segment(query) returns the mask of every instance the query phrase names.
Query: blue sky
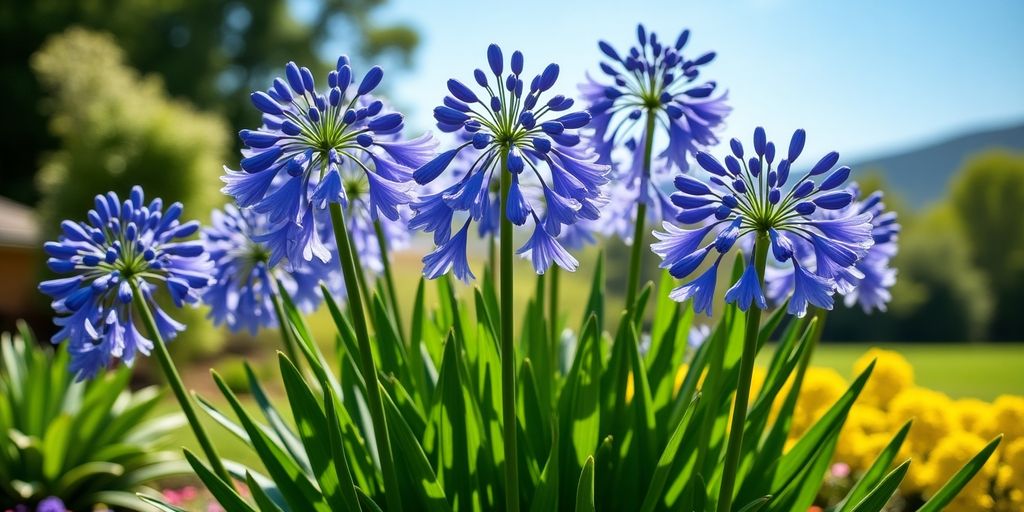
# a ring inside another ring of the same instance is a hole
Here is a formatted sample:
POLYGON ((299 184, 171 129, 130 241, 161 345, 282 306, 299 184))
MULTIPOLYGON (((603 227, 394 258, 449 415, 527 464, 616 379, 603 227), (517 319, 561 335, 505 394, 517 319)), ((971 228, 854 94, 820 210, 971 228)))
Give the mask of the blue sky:
MULTIPOLYGON (((588 2, 532 1, 443 1, 391 0, 373 15, 380 22, 405 22, 419 30, 422 40, 409 71, 390 73, 387 79, 392 98, 407 111, 410 126, 419 131, 432 127, 431 110, 444 97, 446 79, 456 76, 469 84, 473 67, 484 67, 486 44, 496 42, 509 52, 518 48, 526 54, 527 72, 538 71, 549 62, 557 62, 562 70, 557 92, 573 94, 585 71, 595 69, 599 60, 598 38, 623 48, 634 41, 636 22, 642 22, 665 40, 673 40, 682 28, 691 28, 690 55, 715 49, 719 57, 701 74, 728 89, 734 109, 724 135, 748 139, 753 128, 761 124, 776 138, 784 141, 796 127, 808 129, 808 150, 822 153, 834 147, 848 158, 867 157, 974 129, 1004 125, 1024 119, 1024 1, 897 1, 834 2, 781 0, 615 2, 598 0, 588 2)), ((327 51, 344 52, 343 37, 327 51)))

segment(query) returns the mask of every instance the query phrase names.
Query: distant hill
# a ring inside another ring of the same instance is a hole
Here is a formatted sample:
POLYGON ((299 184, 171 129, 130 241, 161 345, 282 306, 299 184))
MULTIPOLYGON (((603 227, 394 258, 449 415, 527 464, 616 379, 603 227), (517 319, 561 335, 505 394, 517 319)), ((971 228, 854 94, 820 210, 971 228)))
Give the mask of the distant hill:
POLYGON ((996 148, 1024 151, 1024 124, 967 134, 905 152, 866 160, 851 166, 859 172, 878 171, 883 174, 888 185, 897 192, 914 208, 919 208, 944 197, 952 178, 968 158, 979 152, 996 148))

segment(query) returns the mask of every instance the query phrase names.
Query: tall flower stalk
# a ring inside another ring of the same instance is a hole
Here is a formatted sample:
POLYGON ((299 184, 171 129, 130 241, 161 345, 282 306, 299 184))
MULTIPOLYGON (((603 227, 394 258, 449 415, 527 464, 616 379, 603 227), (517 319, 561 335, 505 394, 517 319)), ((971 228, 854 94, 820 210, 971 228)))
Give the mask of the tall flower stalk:
POLYGON ((542 104, 541 96, 555 85, 560 67, 551 63, 526 86, 523 81, 524 55, 514 51, 509 62, 510 73, 504 74, 506 62, 499 46, 491 44, 486 51, 493 82, 481 68, 474 71, 474 82, 487 93, 483 98, 459 80, 448 80, 450 94, 433 113, 440 131, 454 133, 459 140, 457 147, 442 153, 415 171, 414 179, 423 186, 433 182, 452 165, 456 182, 411 204, 415 214, 409 225, 433 233, 436 249, 424 258, 424 274, 433 279, 451 270, 464 282, 474 278, 466 255, 469 224, 478 222, 483 234, 498 226, 500 329, 505 470, 507 510, 519 510, 518 464, 516 424, 516 362, 513 301, 513 252, 529 257, 537 274, 543 274, 554 264, 573 272, 579 264, 557 240, 563 228, 584 219, 597 220, 601 186, 607 182, 607 167, 596 163, 596 155, 581 146, 577 130, 591 122, 586 111, 563 113, 573 107, 573 100, 557 94, 542 104), (534 233, 518 251, 514 250, 513 229, 532 221, 534 233), (490 185, 498 178, 498 208, 494 208, 490 185), (452 163, 459 157, 469 166, 452 163), (453 235, 452 224, 458 226, 453 235))
POLYGON ((744 147, 736 138, 731 141, 732 155, 726 156, 724 165, 707 153, 697 152, 695 159, 707 173, 707 181, 684 175, 676 176, 675 183, 678 192, 671 196, 671 201, 682 210, 676 217, 680 223, 700 225, 694 229, 681 229, 665 222, 665 232, 654 233, 661 240, 651 247, 663 260, 662 264, 675 278, 684 279, 694 273, 709 256, 717 254, 710 268, 691 281, 673 290, 669 296, 678 301, 692 300, 696 311, 711 314, 718 269, 724 256, 738 245, 752 247, 741 277, 725 294, 725 300, 747 312, 743 349, 718 501, 718 510, 722 512, 731 510, 739 461, 762 310, 767 308, 763 282, 770 252, 778 264, 791 264, 794 283, 788 306, 789 314, 803 317, 809 305, 822 309, 832 309, 832 296, 840 285, 857 272, 856 263, 867 254, 874 242, 871 212, 848 208, 855 196, 850 191, 840 189, 851 173, 847 166, 832 171, 840 156, 835 151, 827 154, 799 179, 791 180, 791 166, 801 154, 805 143, 805 131, 797 130, 791 138, 787 156, 775 165, 776 149, 761 127, 754 131, 754 155, 744 161, 744 147), (794 246, 803 242, 813 249, 803 262, 794 251, 794 246), (830 211, 830 215, 814 215, 817 210, 830 211))
POLYGON ((95 377, 100 371, 120 361, 131 366, 139 353, 147 355, 154 351, 160 366, 215 474, 230 486, 231 479, 215 447, 198 418, 191 398, 165 346, 165 341, 173 338, 186 327, 175 321, 156 302, 157 292, 165 288, 175 307, 198 303, 201 291, 211 282, 211 264, 201 242, 185 240, 199 230, 199 224, 194 221, 182 223, 179 219, 183 209, 182 203, 173 203, 165 211, 161 198, 145 203, 142 187, 135 186, 123 203, 114 192, 96 196, 95 207, 88 212, 88 222, 63 221, 61 237, 44 245, 50 270, 72 276, 42 282, 38 288, 53 299, 52 306, 57 315, 55 322, 61 329, 51 338, 53 343, 67 342, 71 360, 70 369, 79 380, 95 377), (139 332, 136 321, 141 321, 149 338, 139 332))
POLYGON ((272 226, 259 240, 270 248, 270 265, 287 256, 290 262, 332 261, 328 243, 333 234, 359 349, 359 361, 366 384, 367 397, 389 510, 402 510, 395 460, 391 449, 382 396, 363 305, 363 293, 369 293, 357 262, 360 252, 372 248, 368 238, 377 236, 375 223, 382 216, 394 222, 400 219, 399 208, 413 201, 409 191, 412 172, 432 154, 434 144, 429 136, 406 141, 398 137, 403 127, 402 114, 385 111, 385 103, 369 95, 382 81, 383 71, 378 67, 371 68, 356 85, 348 58, 343 56, 327 77, 327 89, 322 93, 316 89, 312 72, 291 62, 285 67, 285 78, 276 78, 271 89, 252 93, 253 104, 264 113, 260 130, 243 130, 241 136, 247 148, 243 150, 242 172, 227 171, 225 192, 235 197, 239 205, 267 215, 272 226))
POLYGON ((612 219, 605 223, 608 231, 618 234, 628 243, 632 244, 626 293, 627 307, 632 307, 639 285, 643 255, 641 250, 649 221, 671 218, 678 210, 669 203, 662 190, 666 177, 674 169, 684 172, 688 169, 688 155, 696 150, 717 144, 718 140, 714 133, 731 109, 725 104, 726 94, 715 96, 716 82, 698 83, 699 68, 711 62, 716 55, 711 52, 691 60, 683 57, 683 50, 689 39, 689 30, 684 30, 673 44, 663 44, 654 32, 648 33, 642 24, 637 29, 637 45, 621 56, 608 42, 600 41, 599 48, 609 61, 600 63, 600 69, 612 82, 607 83, 589 78, 580 88, 594 118, 592 143, 600 156, 600 162, 610 164, 616 161, 616 149, 624 146, 630 155, 616 173, 613 190, 612 219), (658 156, 664 160, 654 167, 654 141, 660 132, 669 138, 666 147, 658 156))

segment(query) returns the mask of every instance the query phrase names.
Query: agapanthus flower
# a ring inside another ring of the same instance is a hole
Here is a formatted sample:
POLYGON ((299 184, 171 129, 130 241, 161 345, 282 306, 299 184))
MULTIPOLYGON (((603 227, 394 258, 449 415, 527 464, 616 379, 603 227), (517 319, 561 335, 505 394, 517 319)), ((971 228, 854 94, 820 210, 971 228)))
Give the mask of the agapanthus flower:
POLYGON ((95 205, 87 214, 88 222, 62 221, 59 239, 44 244, 50 270, 70 276, 41 282, 39 289, 53 299, 52 306, 57 315, 54 321, 60 328, 50 341, 57 343, 67 340, 71 356, 70 369, 79 379, 91 378, 118 359, 130 366, 138 353, 148 355, 154 344, 137 329, 140 313, 132 308, 136 292, 140 293, 153 313, 159 333, 165 341, 173 338, 186 327, 172 318, 157 304, 155 293, 164 288, 176 307, 198 302, 202 290, 210 281, 211 264, 201 242, 187 239, 199 230, 199 222, 181 222, 182 203, 173 203, 164 211, 162 199, 157 198, 147 204, 141 187, 135 186, 123 203, 114 192, 96 196, 95 205))
POLYGON ((226 169, 224 192, 232 196, 239 205, 267 215, 272 227, 260 240, 272 248, 271 264, 275 266, 283 257, 293 261, 318 259, 326 263, 331 258, 325 237, 330 238, 330 231, 319 229, 330 217, 318 214, 332 203, 341 204, 349 217, 367 216, 370 225, 381 216, 392 221, 400 221, 400 209, 412 200, 410 193, 412 172, 432 157, 435 144, 429 135, 405 141, 399 137, 403 127, 403 115, 388 111, 383 101, 369 95, 380 83, 384 72, 378 67, 371 68, 356 85, 348 57, 342 56, 327 77, 327 89, 318 93, 311 71, 292 62, 285 67, 285 78, 275 78, 271 89, 251 93, 252 102, 263 114, 263 126, 256 130, 241 130, 240 136, 245 146, 240 172, 226 169))
POLYGON ((593 117, 591 141, 598 154, 600 163, 617 164, 614 179, 619 184, 612 203, 623 203, 627 206, 609 213, 619 221, 606 223, 610 234, 618 235, 631 244, 637 203, 646 204, 647 221, 669 220, 678 212, 670 204, 665 193, 673 171, 686 172, 689 167, 688 158, 694 151, 718 144, 716 133, 731 109, 727 104, 727 93, 718 94, 716 81, 699 81, 700 68, 710 63, 717 55, 710 51, 690 60, 682 55, 689 38, 690 30, 684 30, 673 43, 661 42, 655 34, 637 25, 637 44, 622 55, 607 42, 599 41, 599 48, 608 60, 600 63, 601 70, 610 82, 590 77, 579 87, 593 117), (646 137, 657 137, 659 132, 667 135, 667 143, 662 144, 658 163, 645 166, 646 137), (616 150, 625 158, 616 157, 616 150), (616 228, 622 225, 630 226, 624 229, 616 228))
MULTIPOLYGON (((325 263, 317 259, 307 262, 302 260, 287 270, 283 264, 270 265, 271 250, 259 239, 269 228, 267 217, 250 209, 240 209, 228 204, 223 210, 215 209, 212 213, 212 224, 202 230, 201 239, 213 264, 213 281, 203 293, 203 301, 210 306, 210 317, 216 325, 225 324, 234 332, 244 329, 255 335, 259 328, 276 326, 278 321, 272 297, 277 293, 277 281, 280 281, 298 308, 306 312, 314 311, 322 299, 320 284, 324 283, 337 297, 345 294, 337 264, 325 263)), ((333 254, 337 250, 332 239, 328 238, 328 248, 333 254)))
MULTIPOLYGON (((866 314, 876 310, 885 311, 891 298, 890 290, 896 280, 896 270, 891 267, 891 261, 897 251, 897 242, 900 229, 895 212, 885 211, 882 191, 877 191, 860 200, 856 200, 841 210, 818 209, 813 215, 821 219, 832 219, 864 214, 871 214, 872 238, 874 243, 855 264, 853 269, 840 275, 836 281, 836 291, 844 296, 844 303, 848 308, 858 303, 866 314)), ((766 273, 766 292, 769 302, 780 305, 793 292, 794 278, 791 267, 770 267, 766 273)), ((814 247, 801 238, 789 237, 796 256, 806 267, 814 268, 814 247)), ((860 197, 859 187, 852 183, 847 189, 854 198, 860 197)))
MULTIPOLYGON (((746 159, 743 145, 736 139, 731 140, 732 154, 725 157, 724 164, 705 152, 696 152, 696 161, 708 174, 705 180, 682 174, 675 178, 676 192, 670 200, 683 211, 676 216, 679 222, 698 226, 693 229, 683 229, 666 222, 663 231, 654 233, 661 240, 651 247, 663 260, 661 266, 678 279, 684 279, 694 273, 710 255, 713 264, 698 277, 673 290, 671 297, 679 301, 693 299, 695 311, 711 314, 717 272, 724 255, 737 246, 752 245, 755 237, 770 245, 769 259, 793 267, 793 284, 787 312, 803 317, 809 304, 824 309, 832 309, 832 294, 860 272, 855 267, 873 245, 871 214, 847 208, 855 200, 852 192, 841 188, 849 176, 850 167, 834 169, 840 154, 831 151, 798 178, 791 176, 791 167, 802 152, 806 136, 804 130, 797 130, 791 138, 787 155, 776 163, 776 146, 768 141, 764 130, 758 127, 754 133, 754 154, 746 159), (794 253, 799 243, 806 243, 811 253, 807 260, 794 253), (834 212, 824 219, 818 210, 834 212)), ((742 276, 726 293, 725 300, 745 311, 753 305, 766 310, 767 302, 761 284, 763 270, 755 269, 755 258, 748 258, 742 276)))
POLYGON ((36 508, 36 512, 66 512, 67 509, 63 501, 59 497, 51 496, 40 501, 36 508))
POLYGON ((542 96, 555 85, 559 72, 557 64, 550 64, 525 87, 523 78, 524 56, 518 50, 511 55, 508 73, 504 73, 506 62, 499 47, 491 44, 486 52, 491 76, 481 69, 474 70, 474 80, 484 94, 480 95, 464 83, 454 79, 448 81, 449 96, 434 111, 438 129, 458 137, 457 146, 440 154, 416 170, 413 177, 421 186, 433 182, 458 158, 471 163, 457 171, 455 183, 422 197, 411 205, 415 215, 409 225, 433 233, 436 250, 424 258, 426 276, 435 278, 452 269, 457 277, 465 281, 474 278, 466 257, 467 231, 474 221, 496 231, 502 214, 515 226, 533 222, 533 235, 517 252, 531 260, 536 271, 543 274, 552 263, 573 271, 578 263, 557 240, 564 228, 583 219, 596 220, 600 214, 595 202, 601 197, 600 187, 606 183, 607 166, 596 164, 596 154, 581 145, 578 131, 591 121, 586 111, 571 111, 574 101, 559 94, 542 101, 542 96), (494 190, 502 172, 511 172, 512 183, 505 212, 498 212, 494 190))

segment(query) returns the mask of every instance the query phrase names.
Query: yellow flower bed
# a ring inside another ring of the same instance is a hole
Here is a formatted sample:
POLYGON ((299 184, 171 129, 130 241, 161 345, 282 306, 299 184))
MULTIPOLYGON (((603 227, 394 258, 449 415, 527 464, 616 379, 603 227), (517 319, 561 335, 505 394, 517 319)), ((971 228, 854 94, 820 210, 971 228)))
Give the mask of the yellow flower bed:
MULTIPOLYGON (((1005 395, 990 403, 974 399, 953 400, 943 393, 915 386, 913 368, 903 356, 896 352, 872 348, 854 364, 854 374, 864 369, 872 359, 877 359, 876 366, 856 405, 852 408, 836 449, 835 462, 848 465, 854 476, 865 470, 906 421, 913 419, 913 425, 899 457, 913 459, 909 472, 900 489, 901 495, 928 498, 990 440, 1000 433, 1005 435, 1000 447, 982 470, 946 510, 950 512, 965 511, 1024 511, 1024 397, 1005 395)), ((794 419, 791 437, 797 438, 838 399, 849 383, 835 370, 813 367, 808 369, 794 419)))

